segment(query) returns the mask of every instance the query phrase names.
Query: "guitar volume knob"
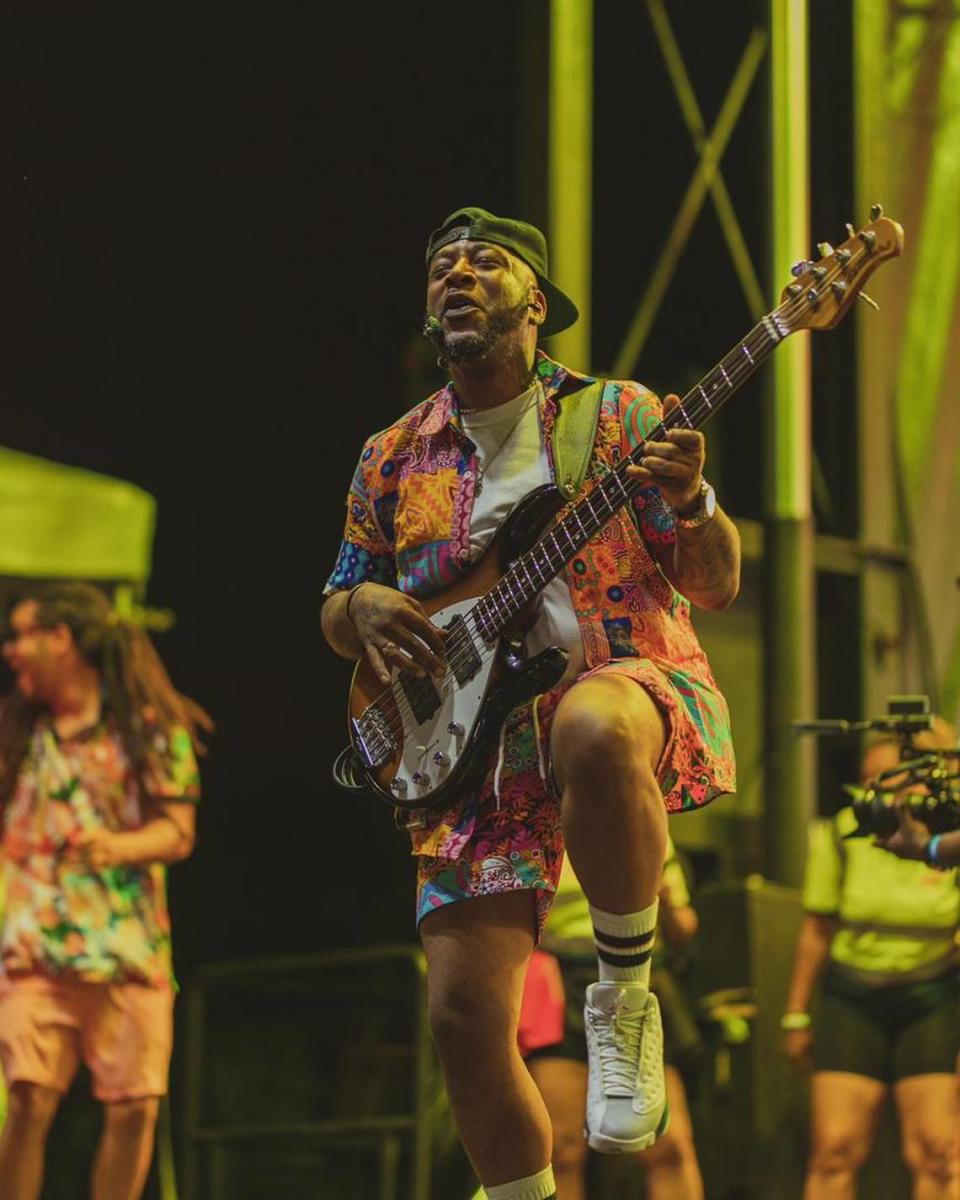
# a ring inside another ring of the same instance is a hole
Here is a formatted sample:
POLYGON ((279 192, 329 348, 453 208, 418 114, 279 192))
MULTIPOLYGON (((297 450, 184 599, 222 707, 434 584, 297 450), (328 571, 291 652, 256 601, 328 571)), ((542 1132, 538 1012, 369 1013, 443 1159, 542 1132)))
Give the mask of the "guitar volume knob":
POLYGON ((447 733, 457 738, 461 738, 464 736, 465 730, 463 725, 457 722, 450 722, 447 727, 447 733))
POLYGON ((438 767, 446 767, 450 765, 450 758, 444 751, 438 751, 432 756, 432 760, 438 767))

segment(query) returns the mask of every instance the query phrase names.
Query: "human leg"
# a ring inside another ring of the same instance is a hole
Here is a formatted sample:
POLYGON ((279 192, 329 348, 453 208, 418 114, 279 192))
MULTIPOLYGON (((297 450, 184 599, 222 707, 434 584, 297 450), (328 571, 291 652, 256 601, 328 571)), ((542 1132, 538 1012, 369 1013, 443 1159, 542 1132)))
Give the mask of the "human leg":
POLYGON ((0 1142, 0 1172, 5 1200, 38 1200, 42 1188, 46 1140, 61 1098, 59 1091, 41 1085, 20 1081, 9 1086, 7 1115, 0 1142))
POLYGON ((675 1067, 667 1066, 664 1071, 670 1114, 670 1124, 665 1134, 648 1149, 640 1152, 636 1157, 645 1170, 646 1179, 647 1200, 703 1200, 704 1189, 694 1144, 692 1122, 682 1077, 675 1067))
POLYGON ((421 921, 420 934, 428 965, 428 990, 431 1027, 444 1070, 448 1094, 461 1139, 481 1181, 487 1189, 536 1176, 549 1165, 551 1156, 550 1122, 545 1106, 517 1048, 516 1033, 526 964, 534 948, 536 931, 535 901, 531 889, 475 897, 438 907, 421 921))
POLYGON ((612 914, 637 913, 657 901, 666 847, 667 818, 657 774, 667 737, 662 715, 646 690, 624 674, 593 674, 574 685, 561 699, 552 724, 550 748, 552 766, 561 796, 561 811, 565 844, 580 883, 591 905, 612 914))
POLYGON ((8 1111, 0 1142, 0 1179, 4 1200, 36 1200, 42 1189, 46 1140, 62 1096, 68 1088, 79 1063, 79 1032, 70 989, 38 975, 3 980, 0 986, 0 1052, 8 1093, 8 1111))
POLYGON ((869 1155, 877 1119, 887 1091, 887 1085, 877 1079, 845 1072, 815 1071, 811 1083, 811 1146, 803 1200, 854 1200, 858 1173, 869 1155))
POLYGON ((666 841, 666 814, 657 774, 667 740, 667 726, 649 693, 625 674, 593 674, 574 685, 559 703, 551 729, 551 760, 560 794, 564 835, 571 860, 590 905, 600 967, 600 981, 587 989, 585 1019, 589 1060, 587 1124, 589 1146, 602 1152, 633 1152, 649 1146, 664 1130, 668 1115, 663 1078, 662 1037, 657 999, 649 991, 650 965, 666 841))
POLYGON ((958 1157, 958 1133, 960 1129, 960 1108, 957 1077, 954 1068, 960 1036, 956 1015, 957 994, 955 981, 947 979, 928 986, 942 992, 939 1002, 929 1006, 930 996, 914 996, 914 1002, 903 1005, 912 1011, 908 1020, 898 1019, 894 1055, 894 1094, 899 1116, 903 1156, 913 1176, 913 1200, 958 1200, 960 1193, 958 1157))
POLYGON ((104 1105, 104 1126, 93 1166, 91 1192, 92 1200, 140 1200, 151 1162, 159 1103, 159 1097, 146 1097, 137 1099, 109 1102, 104 1105))
POLYGON ((954 1074, 941 1073, 920 1075, 898 1080, 894 1085, 894 1095, 899 1117, 903 1156, 913 1178, 912 1200, 960 1200, 960 1166, 957 1154, 957 1136, 960 1111, 958 1107, 957 1080, 954 1074))
POLYGON ((588 1155, 588 1148, 583 1132, 584 1108, 587 1086, 587 1065, 584 1061, 543 1055, 528 1060, 529 1070, 544 1100, 551 1121, 553 1137, 553 1165, 558 1195, 563 1200, 586 1200, 585 1173, 588 1155))
POLYGON ((104 1104, 104 1126, 93 1164, 91 1190, 92 1200, 137 1200, 143 1190, 151 1162, 160 1095, 165 1095, 172 1047, 173 990, 129 983, 113 985, 87 985, 84 995, 83 1052, 93 1078, 94 1093, 104 1104))

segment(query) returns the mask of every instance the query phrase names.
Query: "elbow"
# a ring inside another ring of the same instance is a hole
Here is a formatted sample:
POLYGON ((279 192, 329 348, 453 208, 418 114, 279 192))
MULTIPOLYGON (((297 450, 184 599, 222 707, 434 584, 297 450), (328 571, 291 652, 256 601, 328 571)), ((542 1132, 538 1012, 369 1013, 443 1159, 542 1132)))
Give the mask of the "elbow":
POLYGON ((723 611, 731 607, 739 594, 740 586, 739 573, 723 587, 712 592, 701 600, 699 606, 710 611, 723 611))
POLYGON ((175 845, 171 850, 165 861, 171 865, 188 859, 192 854, 194 850, 196 840, 193 834, 182 833, 175 845))

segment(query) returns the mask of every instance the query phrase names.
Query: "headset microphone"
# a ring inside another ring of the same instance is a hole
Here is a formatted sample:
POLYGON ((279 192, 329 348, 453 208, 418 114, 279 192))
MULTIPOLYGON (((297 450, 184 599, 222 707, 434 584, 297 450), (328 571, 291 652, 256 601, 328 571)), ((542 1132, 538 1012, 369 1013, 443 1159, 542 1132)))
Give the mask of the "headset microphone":
POLYGON ((421 331, 423 335, 436 343, 442 334, 442 326, 440 321, 433 315, 428 315, 425 319, 421 331))

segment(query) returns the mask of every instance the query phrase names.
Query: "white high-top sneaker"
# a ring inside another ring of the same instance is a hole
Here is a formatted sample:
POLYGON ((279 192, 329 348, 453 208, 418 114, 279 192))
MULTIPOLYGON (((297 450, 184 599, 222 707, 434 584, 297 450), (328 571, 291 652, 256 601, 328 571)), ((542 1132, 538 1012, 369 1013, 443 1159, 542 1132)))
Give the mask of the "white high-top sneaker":
POLYGON ((649 1147, 667 1128, 669 1117, 664 1080, 662 1027, 658 1001, 646 985, 619 981, 596 982, 587 988, 584 1014, 589 1067, 586 1124, 588 1145, 601 1153, 632 1153, 649 1147))

